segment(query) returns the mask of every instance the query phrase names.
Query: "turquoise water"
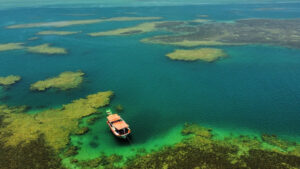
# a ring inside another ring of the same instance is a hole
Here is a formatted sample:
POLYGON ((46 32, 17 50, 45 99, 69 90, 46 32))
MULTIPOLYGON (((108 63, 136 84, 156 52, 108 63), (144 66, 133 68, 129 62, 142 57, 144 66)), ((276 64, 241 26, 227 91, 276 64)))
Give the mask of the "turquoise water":
POLYGON ((25 23, 78 19, 91 19, 105 17, 128 16, 159 16, 167 20, 184 20, 195 19, 199 15, 208 15, 210 19, 220 21, 230 21, 243 18, 296 18, 300 16, 300 4, 285 4, 285 10, 273 11, 256 11, 255 8, 277 7, 282 5, 265 5, 218 5, 171 7, 119 8, 96 8, 66 9, 62 8, 14 9, 0 11, 0 43, 17 42, 25 42, 27 46, 47 43, 66 48, 70 54, 64 55, 44 55, 28 53, 22 50, 9 51, 0 53, 0 77, 12 74, 20 75, 23 80, 10 88, 0 92, 1 102, 11 105, 28 105, 35 109, 56 107, 95 92, 110 90, 115 91, 115 96, 112 101, 112 105, 122 104, 125 110, 122 116, 130 125, 133 130, 132 144, 123 144, 110 135, 104 120, 100 120, 91 126, 91 130, 86 136, 72 136, 72 143, 77 144, 80 139, 84 148, 79 152, 83 159, 86 154, 95 154, 102 152, 115 153, 115 146, 123 147, 125 152, 134 151, 147 145, 150 150, 163 144, 173 143, 179 141, 180 137, 174 133, 179 131, 182 124, 186 122, 195 122, 203 125, 226 129, 237 129, 273 133, 295 137, 300 136, 300 50, 273 46, 250 45, 246 46, 231 46, 221 47, 229 56, 225 59, 213 63, 195 62, 181 62, 169 60, 164 55, 173 51, 176 47, 170 46, 147 44, 138 42, 143 38, 161 34, 157 32, 131 36, 113 37, 88 37, 86 33, 135 25, 143 21, 123 22, 111 22, 58 28, 54 30, 67 30, 82 31, 82 33, 68 36, 41 36, 39 40, 31 41, 26 40, 37 35, 34 34, 42 30, 51 30, 55 28, 5 29, 6 25, 25 23), (64 71, 75 71, 80 70, 86 73, 84 83, 77 89, 62 92, 53 90, 40 93, 30 91, 29 87, 31 83, 56 75, 64 71), (71 16, 65 14, 93 14, 86 16, 71 16), (136 12, 136 14, 125 14, 129 12, 136 12))

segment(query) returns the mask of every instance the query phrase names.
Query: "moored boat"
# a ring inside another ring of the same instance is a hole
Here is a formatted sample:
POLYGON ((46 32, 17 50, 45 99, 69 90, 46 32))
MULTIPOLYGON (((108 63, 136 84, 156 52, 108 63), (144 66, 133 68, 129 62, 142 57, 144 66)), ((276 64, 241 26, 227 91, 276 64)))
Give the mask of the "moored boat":
POLYGON ((131 132, 131 131, 128 124, 117 114, 111 114, 110 112, 106 112, 110 115, 107 116, 107 123, 110 128, 112 132, 116 137, 123 138, 125 139, 131 132))

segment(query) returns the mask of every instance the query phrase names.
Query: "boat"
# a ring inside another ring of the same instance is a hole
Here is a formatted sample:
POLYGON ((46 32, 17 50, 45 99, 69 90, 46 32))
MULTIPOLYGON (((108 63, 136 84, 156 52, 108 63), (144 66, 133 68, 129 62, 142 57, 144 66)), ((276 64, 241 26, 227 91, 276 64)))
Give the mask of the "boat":
POLYGON ((107 123, 110 128, 112 132, 116 137, 126 139, 131 132, 131 131, 128 124, 117 114, 113 114, 109 111, 106 113, 108 114, 107 119, 107 123))

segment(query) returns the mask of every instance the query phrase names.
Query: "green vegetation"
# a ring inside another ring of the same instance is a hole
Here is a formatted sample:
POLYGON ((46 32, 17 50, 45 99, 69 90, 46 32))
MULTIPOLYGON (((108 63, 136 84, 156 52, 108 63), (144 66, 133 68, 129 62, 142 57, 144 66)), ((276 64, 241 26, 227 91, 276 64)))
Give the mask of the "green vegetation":
POLYGON ((166 55, 169 58, 173 60, 193 61, 200 60, 208 62, 212 62, 217 60, 218 59, 226 56, 225 52, 224 51, 220 49, 210 48, 202 48, 200 49, 184 50, 180 50, 178 49, 173 52, 166 55))
POLYGON ((3 51, 15 50, 19 49, 23 49, 24 48, 23 45, 25 43, 8 43, 4 44, 0 44, 0 52, 3 51))
POLYGON ((95 19, 77 20, 58 21, 52 22, 46 22, 34 23, 22 24, 12 25, 5 27, 8 29, 31 28, 40 27, 64 27, 78 25, 82 25, 99 23, 103 22, 120 21, 129 21, 148 20, 153 20, 162 19, 159 17, 114 17, 116 18, 100 19, 95 19))
POLYGON ((71 72, 67 71, 60 74, 59 76, 46 79, 46 80, 39 81, 33 84, 31 84, 30 88, 31 90, 44 91, 47 89, 51 88, 55 88, 61 90, 65 90, 72 89, 77 87, 82 83, 83 79, 84 73, 80 71, 75 72, 71 72))
POLYGON ((222 140, 214 140, 210 130, 196 125, 186 124, 181 134, 187 135, 186 139, 179 143, 169 147, 143 155, 138 155, 134 158, 128 161, 123 168, 129 169, 133 168, 137 169, 141 168, 170 168, 174 169, 191 168, 229 168, 233 169, 264 168, 279 168, 281 169, 300 168, 300 156, 295 154, 295 152, 300 150, 293 149, 292 151, 280 151, 280 147, 276 147, 273 149, 266 149, 261 145, 266 143, 256 138, 252 138, 245 136, 241 136, 237 138, 233 137, 229 137, 222 140))
POLYGON ((80 33, 80 31, 54 31, 48 30, 50 31, 42 31, 37 33, 37 35, 70 35, 80 33))
POLYGON ((28 52, 42 54, 50 54, 48 55, 55 54, 67 54, 67 50, 63 48, 57 47, 53 47, 48 44, 43 44, 41 45, 29 47, 26 48, 28 52))
POLYGON ((102 32, 89 33, 90 36, 114 36, 129 35, 143 33, 154 31, 156 27, 154 26, 158 23, 156 22, 152 22, 148 23, 144 23, 136 26, 126 28, 122 28, 114 30, 113 30, 102 32))
POLYGON ((38 139, 40 135, 43 135, 46 143, 48 145, 52 148, 57 151, 62 149, 66 147, 69 142, 69 135, 79 130, 79 120, 86 116, 96 113, 98 108, 108 105, 111 97, 113 93, 110 91, 106 92, 101 92, 87 96, 88 97, 84 99, 80 99, 76 100, 69 104, 65 105, 58 109, 52 109, 46 110, 37 114, 28 114, 24 113, 25 109, 24 107, 9 107, 5 105, 1 105, 0 108, 1 125, 0 132, 0 143, 5 147, 14 147, 25 144, 29 143, 38 139))
POLYGON ((21 80, 21 77, 20 76, 11 75, 4 77, 0 77, 0 86, 3 85, 3 86, 7 86, 12 85, 21 80))

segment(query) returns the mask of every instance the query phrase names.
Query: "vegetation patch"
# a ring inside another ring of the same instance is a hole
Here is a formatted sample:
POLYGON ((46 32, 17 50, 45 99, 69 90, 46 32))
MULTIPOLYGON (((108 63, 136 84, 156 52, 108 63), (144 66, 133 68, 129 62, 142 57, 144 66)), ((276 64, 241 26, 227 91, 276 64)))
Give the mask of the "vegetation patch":
POLYGON ((37 33, 37 35, 70 35, 80 33, 80 31, 54 31, 48 30, 50 31, 42 31, 37 33))
POLYGON ((156 27, 155 26, 157 22, 152 22, 148 23, 144 23, 133 27, 123 28, 107 31, 103 32, 99 32, 89 33, 90 36, 114 36, 129 35, 143 33, 150 32, 154 30, 155 30, 156 27))
POLYGON ((108 105, 113 92, 108 91, 106 92, 101 92, 87 96, 86 98, 76 100, 69 104, 65 105, 58 109, 52 109, 46 110, 37 114, 28 114, 24 112, 24 108, 20 108, 10 107, 4 105, 0 106, 0 116, 2 116, 1 120, 3 125, 0 129, 0 142, 5 147, 15 146, 28 144, 32 141, 37 140, 41 134, 44 135, 45 140, 46 144, 50 146, 57 151, 62 149, 66 147, 69 142, 69 134, 75 134, 74 132, 78 131, 79 127, 79 120, 86 116, 92 115, 97 112, 98 108, 108 105))
POLYGON ((7 86, 12 85, 21 80, 21 77, 20 76, 11 75, 4 77, 0 77, 0 85, 7 86))
POLYGON ((51 44, 43 44, 41 45, 29 47, 26 48, 28 52, 42 54, 50 54, 48 55, 57 54, 67 54, 67 50, 63 48, 59 47, 53 47, 49 45, 51 44))
POLYGON ((65 90, 72 89, 77 87, 82 83, 83 79, 84 73, 80 71, 75 72, 71 72, 67 71, 60 74, 56 77, 48 78, 49 79, 39 81, 33 84, 31 84, 30 88, 31 90, 44 91, 50 88, 55 88, 61 90, 65 90))
POLYGON ((8 29, 29 28, 42 27, 64 27, 78 25, 82 25, 99 23, 103 22, 120 21, 129 21, 148 20, 153 20, 162 19, 159 17, 114 17, 116 18, 98 19, 94 19, 76 20, 59 21, 51 22, 44 22, 36 23, 20 24, 12 25, 5 27, 8 29))
POLYGON ((189 169, 211 168, 218 169, 225 168, 238 169, 261 168, 279 168, 281 169, 300 168, 300 156, 293 153, 300 150, 284 151, 282 152, 277 149, 267 149, 262 146, 264 142, 255 137, 251 138, 247 136, 233 137, 228 137, 223 140, 216 140, 212 137, 211 130, 206 128, 191 124, 186 124, 182 131, 182 135, 190 135, 181 142, 173 146, 165 147, 160 150, 145 154, 139 155, 127 161, 126 165, 121 168, 125 169, 136 168, 136 169, 143 168, 164 168, 181 169, 185 168, 189 169))
POLYGON ((193 61, 200 60, 208 62, 212 62, 217 60, 218 59, 226 56, 225 52, 223 50, 214 48, 202 48, 200 49, 184 50, 178 49, 173 52, 166 55, 169 58, 173 60, 193 61))
POLYGON ((150 38, 142 40, 142 42, 163 44, 174 45, 191 46, 214 45, 237 45, 258 44, 262 44, 277 45, 296 48, 300 48, 300 23, 300 19, 245 19, 241 20, 238 20, 234 22, 208 22, 204 24, 193 24, 193 22, 185 22, 178 26, 170 25, 164 28, 173 32, 174 34, 169 35, 157 36, 150 38))
POLYGON ((19 49, 23 49, 24 48, 23 44, 25 43, 8 43, 4 44, 0 44, 0 52, 3 51, 15 50, 19 49))

